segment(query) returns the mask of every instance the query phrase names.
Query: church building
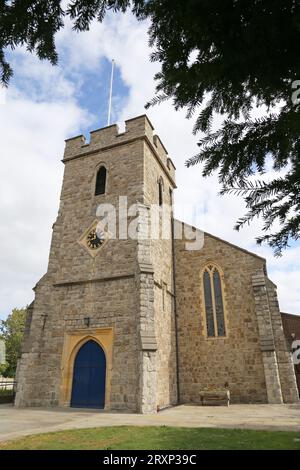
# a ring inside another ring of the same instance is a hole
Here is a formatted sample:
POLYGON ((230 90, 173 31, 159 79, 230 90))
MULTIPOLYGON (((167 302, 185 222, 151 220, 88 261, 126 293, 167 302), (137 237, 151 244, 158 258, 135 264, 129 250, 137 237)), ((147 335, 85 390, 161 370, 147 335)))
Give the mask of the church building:
POLYGON ((205 391, 229 390, 231 403, 292 403, 299 400, 291 354, 285 340, 275 286, 268 278, 265 259, 208 233, 189 227, 173 218, 172 209, 168 213, 166 225, 171 236, 149 236, 148 223, 153 206, 160 208, 172 206, 175 183, 175 166, 147 116, 143 115, 126 121, 125 132, 119 133, 117 126, 113 125, 91 132, 89 144, 82 135, 66 140, 63 162, 64 174, 58 215, 54 224, 47 272, 34 287, 35 299, 28 308, 22 353, 17 370, 16 406, 59 406, 145 413, 155 413, 163 408, 181 403, 200 403, 200 395, 205 391), (115 227, 98 223, 108 207, 116 219, 115 227), (191 248, 190 232, 200 242, 197 249, 191 248), (136 236, 131 236, 134 225, 136 236))

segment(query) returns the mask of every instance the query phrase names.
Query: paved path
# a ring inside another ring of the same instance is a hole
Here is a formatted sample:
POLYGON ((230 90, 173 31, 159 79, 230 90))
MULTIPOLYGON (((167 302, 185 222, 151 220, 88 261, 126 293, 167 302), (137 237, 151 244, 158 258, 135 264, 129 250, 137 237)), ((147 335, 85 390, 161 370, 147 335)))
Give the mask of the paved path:
POLYGON ((93 410, 76 410, 69 408, 52 408, 48 409, 36 408, 30 408, 18 409, 8 405, 0 405, 0 441, 8 440, 31 434, 63 430, 104 426, 137 425, 141 426, 154 425, 163 425, 189 427, 214 427, 283 430, 300 431, 300 404, 292 405, 232 405, 228 407, 206 407, 187 405, 182 405, 165 410, 155 415, 146 415, 102 412, 93 410))

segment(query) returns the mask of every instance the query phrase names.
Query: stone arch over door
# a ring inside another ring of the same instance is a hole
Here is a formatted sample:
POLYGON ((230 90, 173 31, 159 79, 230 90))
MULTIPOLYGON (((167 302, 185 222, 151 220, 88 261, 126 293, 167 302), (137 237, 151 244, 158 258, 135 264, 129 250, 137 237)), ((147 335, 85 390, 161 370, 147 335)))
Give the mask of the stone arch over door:
POLYGON ((88 329, 76 330, 65 333, 63 350, 61 364, 61 375, 60 398, 59 402, 60 406, 70 406, 71 404, 74 367, 76 356, 83 345, 89 341, 94 341, 101 347, 105 355, 106 364, 105 385, 105 396, 104 401, 105 405, 104 409, 109 411, 110 407, 111 376, 112 364, 113 340, 113 328, 101 328, 92 330, 88 329))

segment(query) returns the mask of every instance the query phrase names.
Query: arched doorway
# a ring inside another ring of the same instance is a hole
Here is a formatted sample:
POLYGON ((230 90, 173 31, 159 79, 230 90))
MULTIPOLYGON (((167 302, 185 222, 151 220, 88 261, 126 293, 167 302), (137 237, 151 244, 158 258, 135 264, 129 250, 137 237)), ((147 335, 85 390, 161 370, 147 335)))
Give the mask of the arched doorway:
POLYGON ((78 351, 74 362, 72 390, 71 407, 94 408, 104 408, 105 400, 106 360, 104 352, 100 345, 96 342, 92 340, 88 340, 78 351))

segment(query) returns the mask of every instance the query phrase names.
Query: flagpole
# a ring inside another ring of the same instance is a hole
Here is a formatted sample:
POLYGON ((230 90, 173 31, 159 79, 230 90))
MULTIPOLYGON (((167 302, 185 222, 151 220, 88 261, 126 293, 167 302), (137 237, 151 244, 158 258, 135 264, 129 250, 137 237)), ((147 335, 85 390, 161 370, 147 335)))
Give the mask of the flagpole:
POLYGON ((111 77, 110 84, 109 101, 108 113, 108 117, 107 126, 111 125, 110 124, 111 114, 112 94, 113 83, 114 65, 114 59, 112 59, 111 77))

